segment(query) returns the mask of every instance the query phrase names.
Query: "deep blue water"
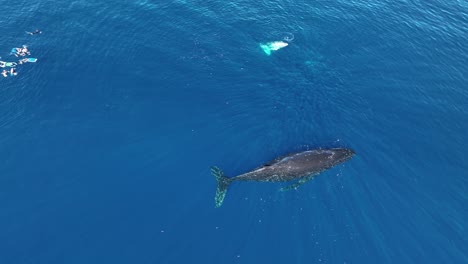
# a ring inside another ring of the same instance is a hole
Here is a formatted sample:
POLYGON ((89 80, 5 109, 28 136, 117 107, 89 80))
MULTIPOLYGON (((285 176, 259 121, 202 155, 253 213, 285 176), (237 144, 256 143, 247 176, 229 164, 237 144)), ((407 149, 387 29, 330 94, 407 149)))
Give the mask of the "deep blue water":
POLYGON ((39 62, 18 67, 19 76, 0 78, 0 263, 243 263, 468 263, 468 156, 468 4, 464 1, 188 1, 30 1, 18 0, 2 5, 0 55, 4 61, 17 59, 8 54, 12 48, 26 43, 39 62), (295 191, 277 192, 283 184, 246 182, 232 185, 221 208, 214 209, 215 182, 208 168, 216 164, 230 176, 241 174, 277 156, 299 150, 319 147, 351 147, 358 153, 353 159, 324 173, 295 191), (290 33, 295 37, 291 44, 267 57, 258 43, 279 40, 290 33), (29 37, 24 31, 40 28, 44 34, 29 37))

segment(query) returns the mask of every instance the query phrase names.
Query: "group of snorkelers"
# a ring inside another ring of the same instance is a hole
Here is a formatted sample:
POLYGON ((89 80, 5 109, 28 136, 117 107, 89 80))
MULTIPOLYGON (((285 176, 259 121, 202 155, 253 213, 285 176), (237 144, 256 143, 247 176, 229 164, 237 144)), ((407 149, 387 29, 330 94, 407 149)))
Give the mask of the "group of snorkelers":
MULTIPOLYGON (((4 69, 1 73, 3 77, 8 77, 8 73, 11 76, 16 76, 17 74, 16 68, 17 64, 16 62, 8 62, 0 61, 0 67, 4 68, 6 67, 10 67, 10 69, 8 70, 4 69)), ((24 57, 31 54, 27 46, 23 45, 22 47, 18 48, 13 48, 11 52, 13 54, 17 57, 24 57)), ((17 62, 20 64, 22 64, 28 61, 27 57, 22 59, 17 62)))
MULTIPOLYGON (((8 74, 11 74, 9 75, 14 76, 18 74, 16 71, 16 68, 10 68, 10 70, 3 70, 2 73, 3 77, 8 77, 8 74)), ((1 65, 5 65, 5 62, 4 61, 0 61, 0 67, 6 67, 1 65)), ((13 66, 13 67, 16 66, 16 62, 13 66)))
MULTIPOLYGON (((16 76, 18 74, 16 69, 17 63, 21 64, 29 62, 34 62, 37 60, 35 59, 31 60, 30 58, 23 58, 18 61, 18 63, 14 62, 10 62, 0 61, 0 67, 3 68, 9 67, 10 69, 8 70, 4 69, 0 74, 4 77, 8 77, 8 75, 12 76, 16 76)), ((17 57, 24 57, 27 55, 31 55, 30 51, 26 45, 21 46, 23 47, 18 48, 14 48, 11 50, 11 54, 15 55, 17 57)), ((31 35, 40 34, 43 32, 38 29, 34 30, 36 31, 30 32, 26 32, 26 33, 31 35)))

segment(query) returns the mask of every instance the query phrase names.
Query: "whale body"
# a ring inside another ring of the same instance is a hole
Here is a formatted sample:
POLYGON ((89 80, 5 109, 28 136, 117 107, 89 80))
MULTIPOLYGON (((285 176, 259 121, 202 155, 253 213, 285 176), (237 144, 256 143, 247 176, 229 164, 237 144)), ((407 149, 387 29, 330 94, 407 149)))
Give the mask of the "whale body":
POLYGON ((260 44, 260 46, 264 52, 268 55, 271 55, 271 51, 275 51, 285 47, 289 45, 288 44, 287 42, 279 41, 273 41, 275 42, 271 42, 264 44, 260 44))
POLYGON ((332 148, 328 149, 318 149, 289 154, 285 156, 279 157, 249 172, 233 177, 226 177, 222 171, 216 166, 211 167, 211 172, 218 182, 215 198, 215 207, 221 207, 226 194, 228 186, 233 182, 238 181, 280 182, 297 181, 290 186, 280 189, 285 190, 296 189, 301 185, 310 180, 318 174, 334 166, 344 162, 352 158, 355 153, 353 150, 345 148, 332 148))

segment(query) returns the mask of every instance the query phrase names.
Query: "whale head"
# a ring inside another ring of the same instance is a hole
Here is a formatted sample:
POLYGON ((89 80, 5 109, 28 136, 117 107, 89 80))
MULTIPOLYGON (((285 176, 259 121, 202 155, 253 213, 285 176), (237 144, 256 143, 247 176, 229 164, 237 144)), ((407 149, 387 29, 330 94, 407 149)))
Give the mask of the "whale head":
POLYGON ((333 159, 333 163, 336 164, 342 163, 352 158, 355 154, 354 150, 347 148, 335 148, 329 150, 333 152, 333 155, 330 157, 333 159))
POLYGON ((288 46, 288 43, 281 41, 274 41, 276 42, 271 42, 267 45, 269 45, 270 49, 275 51, 287 46, 288 46))

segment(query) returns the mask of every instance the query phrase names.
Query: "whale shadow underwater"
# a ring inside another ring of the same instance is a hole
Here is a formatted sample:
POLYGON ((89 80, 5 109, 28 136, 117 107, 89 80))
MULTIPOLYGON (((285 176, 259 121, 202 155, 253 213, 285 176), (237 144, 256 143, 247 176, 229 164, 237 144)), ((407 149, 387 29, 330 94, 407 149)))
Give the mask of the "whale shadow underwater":
POLYGON ((217 208, 221 206, 225 197, 228 188, 230 184, 236 181, 282 182, 295 182, 291 185, 280 189, 282 191, 296 189, 303 184, 309 181, 322 172, 326 170, 351 159, 356 154, 352 149, 344 148, 331 148, 327 149, 320 149, 310 150, 294 153, 279 157, 249 172, 233 177, 226 177, 222 171, 216 166, 211 166, 211 172, 217 181, 217 186, 215 198, 215 207, 217 208))

